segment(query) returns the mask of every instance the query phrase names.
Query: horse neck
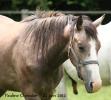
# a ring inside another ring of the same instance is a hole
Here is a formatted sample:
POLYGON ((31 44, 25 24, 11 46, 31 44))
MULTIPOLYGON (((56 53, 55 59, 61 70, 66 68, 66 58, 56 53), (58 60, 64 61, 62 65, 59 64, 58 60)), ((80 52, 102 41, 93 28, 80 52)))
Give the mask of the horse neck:
MULTIPOLYGON (((46 32, 50 34, 44 34, 46 35, 42 34, 45 32, 43 30, 43 33, 41 33, 41 28, 38 32, 36 29, 37 33, 38 34, 34 34, 36 33, 35 31, 31 33, 32 32, 27 31, 23 34, 22 35, 24 36, 21 36, 20 42, 25 40, 25 44, 24 42, 23 44, 23 48, 26 48, 23 50, 29 52, 25 54, 24 54, 26 59, 30 66, 34 64, 35 67, 37 64, 41 66, 46 66, 51 67, 53 68, 58 66, 64 62, 67 58, 67 52, 64 52, 64 50, 69 41, 69 39, 67 39, 67 38, 62 35, 64 35, 62 30, 59 32, 58 30, 55 34, 55 32, 51 32, 47 30, 48 31, 46 32), (26 34, 29 32, 31 34, 26 34), (52 36, 53 35, 55 36, 52 36), (24 38, 25 36, 25 39, 24 38)), ((58 28, 60 27, 56 26, 54 31, 56 31, 57 27, 58 28)), ((30 24, 29 22, 28 24, 30 24)), ((65 27, 64 25, 63 27, 65 27)), ((30 27, 29 29, 31 29, 30 27)))
POLYGON ((44 61, 47 61, 45 62, 48 66, 49 67, 55 68, 54 69, 59 67, 64 61, 68 59, 68 54, 66 48, 68 41, 69 40, 65 40, 63 37, 61 40, 59 40, 55 43, 53 45, 48 51, 45 57, 44 61))

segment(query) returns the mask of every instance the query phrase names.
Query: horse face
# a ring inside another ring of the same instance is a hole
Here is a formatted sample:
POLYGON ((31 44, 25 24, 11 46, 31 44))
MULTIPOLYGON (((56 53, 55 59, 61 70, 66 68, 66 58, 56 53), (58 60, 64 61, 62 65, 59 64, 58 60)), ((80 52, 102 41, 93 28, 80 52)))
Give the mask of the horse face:
POLYGON ((97 31, 96 32, 97 22, 96 25, 91 22, 88 21, 86 29, 84 24, 83 26, 83 23, 82 18, 78 18, 78 21, 75 27, 75 31, 74 36, 70 43, 69 54, 71 61, 76 67, 78 74, 79 77, 84 81, 87 92, 91 93, 96 91, 99 90, 102 84, 102 83, 99 72, 99 68, 97 56, 98 51, 100 48, 100 43, 97 37, 96 33, 97 31), (88 31, 87 29, 88 27, 88 31))

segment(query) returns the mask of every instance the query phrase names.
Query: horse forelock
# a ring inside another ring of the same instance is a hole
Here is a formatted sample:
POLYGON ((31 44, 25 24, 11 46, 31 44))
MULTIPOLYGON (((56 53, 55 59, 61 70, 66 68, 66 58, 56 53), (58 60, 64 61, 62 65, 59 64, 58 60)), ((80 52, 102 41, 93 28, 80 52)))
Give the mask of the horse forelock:
POLYGON ((91 20, 84 20, 83 22, 83 26, 85 30, 87 36, 91 38, 96 40, 97 38, 97 31, 95 26, 93 25, 91 20))
MULTIPOLYGON (((93 24, 92 21, 89 16, 83 15, 82 14, 83 23, 83 27, 85 30, 87 36, 94 39, 97 39, 97 32, 96 28, 93 24)), ((76 16, 77 18, 79 17, 77 16, 76 16)))

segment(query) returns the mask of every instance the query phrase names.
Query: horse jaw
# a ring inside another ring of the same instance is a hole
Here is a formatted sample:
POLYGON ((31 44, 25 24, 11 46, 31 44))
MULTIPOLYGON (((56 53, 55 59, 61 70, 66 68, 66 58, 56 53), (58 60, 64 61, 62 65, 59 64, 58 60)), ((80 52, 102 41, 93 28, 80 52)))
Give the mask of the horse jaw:
POLYGON ((93 23, 94 26, 99 27, 97 26, 101 25, 102 22, 105 17, 105 14, 103 14, 100 18, 96 19, 93 23))

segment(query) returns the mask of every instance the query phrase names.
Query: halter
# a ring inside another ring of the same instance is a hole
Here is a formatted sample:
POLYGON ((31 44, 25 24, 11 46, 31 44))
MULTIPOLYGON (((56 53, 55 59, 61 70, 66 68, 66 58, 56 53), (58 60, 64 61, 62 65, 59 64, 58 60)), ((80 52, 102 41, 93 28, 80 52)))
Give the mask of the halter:
POLYGON ((81 62, 79 63, 83 65, 86 66, 84 65, 94 64, 98 64, 99 65, 98 61, 96 60, 90 60, 88 61, 81 62))

